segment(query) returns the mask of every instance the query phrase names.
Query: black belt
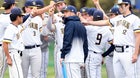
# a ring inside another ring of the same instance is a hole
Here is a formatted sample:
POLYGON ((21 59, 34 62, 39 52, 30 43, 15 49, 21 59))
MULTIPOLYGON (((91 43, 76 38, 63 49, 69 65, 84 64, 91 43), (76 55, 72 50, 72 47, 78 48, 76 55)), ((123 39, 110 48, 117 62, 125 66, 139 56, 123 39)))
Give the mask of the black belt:
POLYGON ((25 49, 30 49, 38 47, 40 47, 40 45, 33 45, 31 46, 25 46, 25 49))
POLYGON ((97 52, 90 50, 88 50, 96 54, 103 54, 101 52, 97 52))
POLYGON ((1 44, 0 44, 1 47, 3 45, 1 44))
POLYGON ((130 47, 127 45, 125 46, 115 46, 115 50, 116 52, 120 52, 121 53, 125 51, 123 50, 130 47))

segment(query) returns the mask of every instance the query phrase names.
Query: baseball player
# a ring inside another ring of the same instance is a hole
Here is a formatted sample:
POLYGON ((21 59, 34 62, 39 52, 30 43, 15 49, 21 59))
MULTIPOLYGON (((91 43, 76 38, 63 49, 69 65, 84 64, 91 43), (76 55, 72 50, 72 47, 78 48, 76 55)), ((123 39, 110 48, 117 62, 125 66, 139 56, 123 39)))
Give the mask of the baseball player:
MULTIPOLYGON (((85 7, 84 7, 80 9, 80 15, 85 19, 87 19, 88 15, 89 17, 88 12, 89 8, 85 7)), ((83 66, 81 66, 81 78, 87 78, 87 73, 86 72, 85 65, 83 66)))
MULTIPOLYGON (((120 14, 118 5, 114 5, 110 10, 110 12, 106 15, 102 8, 101 7, 99 3, 99 0, 93 0, 93 1, 97 8, 102 10, 104 15, 105 15, 104 18, 108 19, 109 18, 113 18, 118 15, 120 14), (108 14, 109 17, 107 17, 108 14)), ((113 52, 111 53, 106 57, 105 61, 107 74, 108 78, 114 78, 113 65, 113 52)), ((113 34, 114 28, 115 27, 110 27, 110 29, 112 32, 113 34)), ((104 54, 106 53, 102 54, 104 58, 104 54)), ((110 47, 110 45, 106 46, 109 47, 110 47)))
POLYGON ((140 26, 139 28, 140 24, 140 20, 136 15, 132 14, 132 11, 131 4, 130 0, 120 0, 118 1, 120 13, 123 15, 118 15, 118 16, 109 20, 95 21, 88 21, 84 20, 81 22, 88 24, 103 26, 104 25, 113 25, 115 30, 114 31, 114 41, 115 49, 113 59, 113 65, 115 78, 137 78, 136 67, 136 63, 139 55, 139 51, 140 41, 140 32, 139 34, 140 26), (121 73, 124 72, 126 73, 121 73))
POLYGON ((7 63, 9 68, 10 78, 23 78, 23 76, 21 64, 21 57, 19 56, 22 56, 22 52, 24 48, 23 42, 20 31, 20 27, 17 27, 21 24, 23 20, 22 16, 23 17, 22 13, 20 9, 16 7, 17 8, 13 8, 11 11, 10 18, 12 22, 7 28, 4 34, 3 41, 3 47, 6 57, 6 61, 7 63))
MULTIPOLYGON (((86 29, 88 34, 87 34, 89 50, 88 56, 86 62, 86 66, 87 74, 88 78, 101 78, 101 69, 102 59, 102 55, 104 51, 105 48, 106 50, 106 45, 110 43, 111 41, 112 43, 113 37, 113 36, 110 30, 108 29, 110 28, 104 27, 90 26, 86 26, 86 29)), ((88 21, 93 20, 96 21, 101 20, 103 19, 103 15, 102 11, 99 10, 95 10, 95 11, 92 17, 94 18, 92 20, 91 17, 90 15, 88 21)))
MULTIPOLYGON (((113 70, 114 72, 113 67, 113 51, 112 53, 108 55, 105 59, 105 63, 106 67, 107 75, 108 78, 115 78, 114 74, 113 70)), ((120 8, 116 5, 111 8, 109 13, 108 14, 108 15, 110 19, 115 17, 120 14, 119 9, 120 8)), ((112 26, 110 29, 112 32, 113 34, 114 29, 112 26)))
MULTIPOLYGON (((40 35, 42 43, 41 48, 42 58, 41 71, 41 78, 46 78, 47 70, 49 55, 49 48, 48 50, 49 43, 53 41, 54 39, 53 34, 47 29, 45 30, 48 30, 48 34, 47 32, 46 35, 40 35)), ((36 4, 38 8, 43 8, 44 6, 44 4, 42 0, 36 0, 36 4)), ((48 14, 44 13, 42 17, 44 18, 43 21, 43 26, 45 26, 46 28, 47 23, 46 25, 48 18, 48 14)))
MULTIPOLYGON (((38 23, 33 23, 31 24, 31 22, 29 26, 26 27, 29 27, 25 29, 22 34, 23 40, 25 46, 25 50, 23 51, 22 62, 23 74, 24 78, 27 78, 28 73, 29 65, 31 66, 31 70, 32 76, 33 77, 39 78, 40 77, 41 61, 41 51, 40 47, 41 43, 40 39, 40 35, 38 35, 39 33, 39 27, 40 27, 43 25, 41 24, 38 25, 38 23), (39 67, 35 67, 35 65, 37 66, 39 67), (29 37, 31 38, 28 38, 29 37), (34 58, 31 58, 32 57, 34 58), (33 64, 34 63, 36 64, 33 64)), ((29 6, 35 6, 36 2, 35 4, 35 1, 30 0, 29 2, 29 0, 25 2, 25 7, 26 13, 30 13, 32 10, 34 8, 29 6)), ((40 23, 42 23, 42 21, 40 17, 36 17, 37 18, 40 20, 36 20, 40 23)), ((35 17, 31 19, 34 19, 35 21, 35 18, 35 17)), ((30 21, 32 22, 34 20, 30 21)))
POLYGON ((55 42, 54 57, 55 71, 55 78, 63 78, 62 71, 61 72, 62 68, 62 65, 60 63, 60 57, 61 53, 60 50, 62 47, 63 41, 64 29, 65 25, 63 23, 61 10, 65 7, 66 7, 66 4, 64 0, 54 0, 55 3, 56 1, 56 8, 58 12, 59 13, 54 14, 53 16, 52 13, 51 12, 54 12, 52 11, 50 11, 50 16, 51 15, 49 18, 50 21, 53 22, 53 26, 51 22, 51 24, 50 25, 48 20, 48 25, 47 26, 49 30, 55 33, 55 42), (52 15, 53 17, 53 20, 52 19, 52 15))
POLYGON ((0 78, 3 78, 4 77, 4 73, 7 67, 6 59, 4 53, 2 49, 2 42, 4 33, 7 26, 11 23, 10 16, 9 17, 12 8, 15 6, 15 0, 4 0, 3 6, 5 11, 4 13, 0 14, 0 78))
MULTIPOLYGON (((47 75, 47 70, 49 58, 49 49, 48 48, 50 40, 52 40, 51 37, 52 39, 52 35, 49 33, 45 34, 47 35, 40 35, 41 43, 42 41, 41 50, 42 58, 41 71, 41 78, 47 78, 46 73, 47 75)), ((44 3, 43 0, 36 0, 36 4, 38 8, 43 8, 44 7, 44 3)), ((46 27, 47 20, 48 18, 48 14, 44 14, 46 13, 42 14, 43 19, 42 23, 43 21, 42 25, 46 27)))
MULTIPOLYGON (((114 5, 110 10, 110 12, 108 13, 108 16, 105 14, 104 10, 101 7, 99 2, 99 0, 93 0, 93 1, 97 9, 100 9, 103 13, 104 14, 104 19, 113 18, 121 13, 119 12, 119 8, 118 5, 114 5), (108 16, 109 16, 109 17, 108 16)), ((107 71, 107 76, 108 78, 116 78, 114 77, 114 72, 113 72, 113 52, 111 53, 106 57, 106 59, 105 59, 106 71, 107 71)), ((113 34, 114 28, 113 27, 110 27, 110 29, 112 31, 113 34)), ((107 46, 107 47, 110 47, 110 45, 107 46)), ((104 54, 102 54, 104 56, 105 53, 104 54)))
MULTIPOLYGON (((27 78, 29 67, 30 65, 31 69, 32 77, 35 78, 40 78, 41 64, 42 61, 41 52, 40 46, 42 43, 40 39, 40 34, 44 35, 43 34, 42 32, 43 31, 42 24, 42 17, 39 16, 39 15, 34 17, 31 20, 30 24, 27 26, 26 26, 27 28, 23 31, 22 35, 23 39, 23 42, 25 46, 25 50, 23 51, 22 62, 23 74, 24 78, 27 78), (42 30, 41 32, 41 27, 42 29, 42 30)), ((27 13, 27 14, 29 13, 34 14, 41 14, 47 11, 48 11, 48 9, 54 6, 54 3, 49 5, 50 6, 43 7, 45 8, 39 9, 39 10, 32 6, 36 6, 36 2, 31 0, 29 0, 25 2, 25 10, 27 13)))
POLYGON ((61 56, 60 62, 65 61, 66 67, 68 78, 81 78, 81 72, 80 68, 82 64, 83 65, 86 59, 88 53, 87 36, 85 26, 84 28, 83 23, 82 25, 78 16, 76 16, 77 11, 75 7, 70 5, 66 7, 61 11, 64 13, 64 24, 66 25, 64 31, 63 48, 62 46, 61 53, 62 51, 61 56))

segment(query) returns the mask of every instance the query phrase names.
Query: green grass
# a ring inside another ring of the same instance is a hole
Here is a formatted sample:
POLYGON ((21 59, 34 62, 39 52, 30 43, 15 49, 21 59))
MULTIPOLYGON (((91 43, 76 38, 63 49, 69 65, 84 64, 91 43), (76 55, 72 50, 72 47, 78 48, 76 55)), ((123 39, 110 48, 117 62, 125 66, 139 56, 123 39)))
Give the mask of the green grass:
MULTIPOLYGON (((49 56, 49 60, 48 69, 47 78, 55 78, 54 69, 54 63, 53 50, 54 52, 53 48, 54 44, 51 44, 49 47, 50 51, 49 56)), ((106 74, 105 65, 103 65, 102 68, 102 78, 107 78, 106 74)), ((9 75, 8 70, 7 68, 4 78, 9 78, 9 75)))

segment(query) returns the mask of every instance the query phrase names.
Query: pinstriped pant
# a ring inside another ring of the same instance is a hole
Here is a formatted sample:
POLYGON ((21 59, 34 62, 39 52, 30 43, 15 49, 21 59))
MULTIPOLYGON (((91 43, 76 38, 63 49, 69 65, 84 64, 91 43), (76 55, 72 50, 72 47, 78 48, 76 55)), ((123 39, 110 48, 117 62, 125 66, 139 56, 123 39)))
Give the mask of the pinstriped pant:
POLYGON ((0 46, 0 78, 4 78, 4 74, 8 66, 6 62, 5 54, 2 49, 2 46, 0 46))
POLYGON ((23 78, 23 74, 21 64, 21 58, 20 54, 16 51, 12 51, 10 54, 12 61, 12 66, 9 66, 8 64, 9 70, 10 78, 23 78))
POLYGON ((86 65, 87 77, 90 78, 101 78, 101 66, 102 58, 101 54, 96 54, 91 51, 89 51, 88 56, 86 60, 86 65))
POLYGON ((55 71, 55 78, 63 78, 62 69, 62 65, 60 63, 60 58, 61 52, 59 51, 55 51, 54 55, 54 59, 55 71))
POLYGON ((77 62, 72 63, 74 62, 65 62, 66 67, 66 71, 68 78, 82 78, 81 75, 81 66, 85 65, 83 64, 85 63, 77 62))

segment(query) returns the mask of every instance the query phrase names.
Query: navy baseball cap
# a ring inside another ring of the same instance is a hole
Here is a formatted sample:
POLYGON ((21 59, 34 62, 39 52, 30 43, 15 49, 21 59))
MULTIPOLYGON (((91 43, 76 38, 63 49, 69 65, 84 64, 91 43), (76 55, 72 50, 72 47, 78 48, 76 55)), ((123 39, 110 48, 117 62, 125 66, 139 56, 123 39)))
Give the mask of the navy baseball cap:
POLYGON ((36 0, 36 6, 39 7, 44 7, 44 3, 43 0, 36 0))
POLYGON ((9 4, 11 4, 18 3, 14 1, 16 0, 4 0, 4 3, 9 4))
POLYGON ((23 5, 26 7, 32 7, 36 6, 36 2, 32 0, 26 0, 25 4, 23 5))
POLYGON ((75 13, 76 15, 77 11, 76 7, 72 6, 73 5, 69 5, 67 6, 62 9, 62 13, 66 11, 70 11, 75 13))
POLYGON ((88 8, 86 7, 84 7, 80 9, 80 13, 88 13, 88 8))
POLYGON ((117 2, 118 6, 120 4, 130 4, 131 6, 131 1, 129 0, 118 0, 118 4, 117 2))
POLYGON ((120 14, 121 14, 119 10, 119 7, 115 6, 111 8, 109 13, 120 14))
POLYGON ((52 0, 57 3, 66 2, 64 0, 52 0))
POLYGON ((103 12, 99 10, 96 10, 93 15, 93 17, 94 21, 101 20, 103 20, 103 12))
POLYGON ((94 12, 98 9, 94 8, 89 8, 88 13, 90 16, 93 16, 94 12))
POLYGON ((11 14, 24 16, 24 15, 21 9, 17 7, 16 7, 11 10, 11 14))

